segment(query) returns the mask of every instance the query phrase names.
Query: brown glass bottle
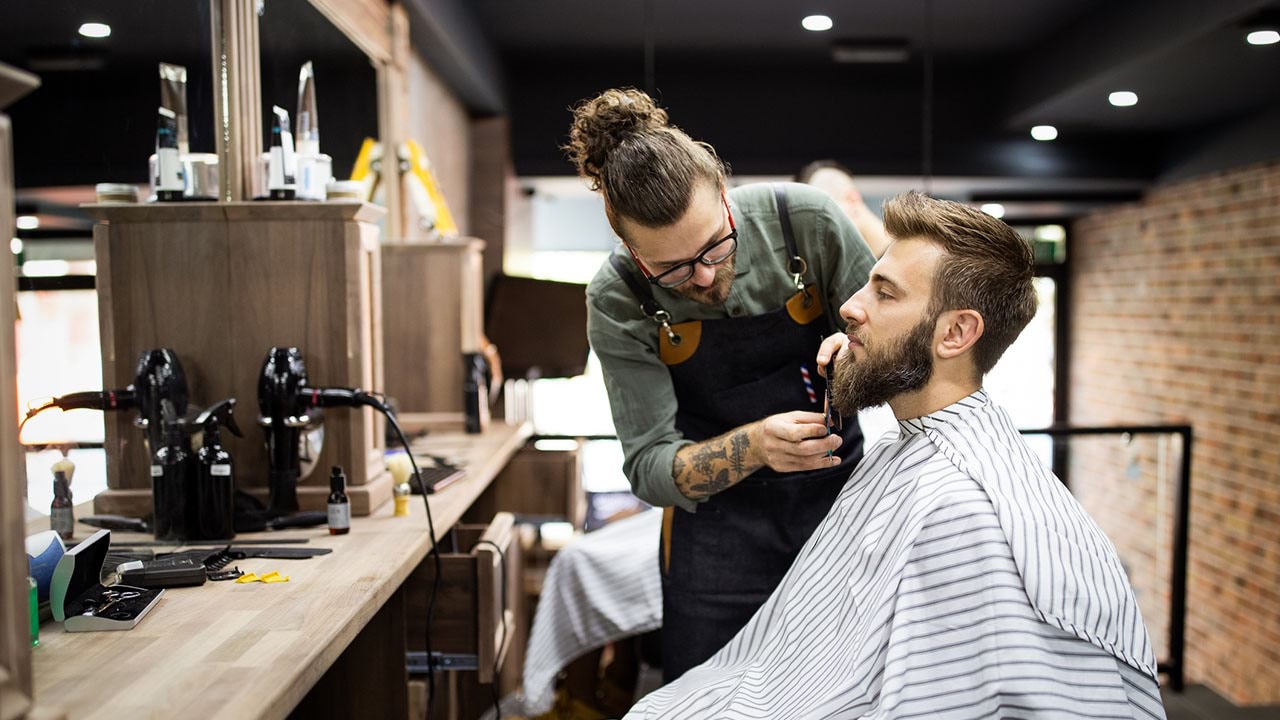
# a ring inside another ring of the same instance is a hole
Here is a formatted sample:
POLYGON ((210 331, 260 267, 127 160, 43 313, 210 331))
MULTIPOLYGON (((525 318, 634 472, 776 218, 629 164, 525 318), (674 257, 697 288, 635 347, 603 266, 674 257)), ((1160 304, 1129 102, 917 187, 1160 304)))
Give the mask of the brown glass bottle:
POLYGON ((63 540, 69 540, 73 538, 75 521, 71 494, 65 473, 61 471, 56 471, 54 482, 54 497, 50 507, 50 519, 51 529, 55 530, 63 540))
POLYGON ((328 498, 327 510, 329 531, 331 535, 348 534, 350 527, 350 504, 345 491, 345 476, 340 466, 333 466, 330 479, 331 493, 328 498))

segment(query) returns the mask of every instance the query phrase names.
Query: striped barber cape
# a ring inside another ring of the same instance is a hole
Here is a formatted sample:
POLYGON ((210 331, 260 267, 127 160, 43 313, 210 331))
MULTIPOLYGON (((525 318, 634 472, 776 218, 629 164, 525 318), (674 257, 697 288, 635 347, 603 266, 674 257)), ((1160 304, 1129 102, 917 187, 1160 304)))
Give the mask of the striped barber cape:
POLYGON ((899 423, 899 434, 882 439, 864 458, 774 594, 736 637, 705 663, 643 699, 626 718, 1163 718, 1152 647, 1132 592, 1112 544, 1054 476, 1033 456, 1005 413, 980 391, 938 412, 899 423))

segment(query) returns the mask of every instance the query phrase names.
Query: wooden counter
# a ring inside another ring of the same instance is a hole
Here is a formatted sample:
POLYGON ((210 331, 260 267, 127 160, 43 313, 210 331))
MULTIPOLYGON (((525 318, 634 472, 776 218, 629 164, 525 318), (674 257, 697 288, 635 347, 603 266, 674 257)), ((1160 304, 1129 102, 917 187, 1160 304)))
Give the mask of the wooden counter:
MULTIPOLYGON (((334 553, 306 560, 247 559, 233 563, 246 572, 278 571, 292 580, 278 584, 211 582, 197 588, 168 589, 156 608, 131 632, 65 633, 57 623, 47 622, 41 627, 40 646, 33 652, 36 699, 44 708, 61 708, 69 718, 284 718, 304 700, 309 713, 318 703, 307 695, 326 672, 341 673, 342 682, 325 681, 316 694, 326 696, 322 706, 334 716, 403 717, 407 714, 404 666, 404 606, 401 585, 430 552, 425 511, 420 496, 413 496, 411 517, 394 518, 389 503, 367 518, 354 518, 350 534, 331 537, 324 528, 282 532, 277 537, 310 537, 307 547, 333 547, 334 553)), ((437 539, 444 536, 531 434, 529 426, 494 423, 484 435, 436 432, 414 445, 415 452, 442 454, 466 463, 467 477, 430 498, 437 539)), ((77 533, 89 534, 82 524, 77 533)))

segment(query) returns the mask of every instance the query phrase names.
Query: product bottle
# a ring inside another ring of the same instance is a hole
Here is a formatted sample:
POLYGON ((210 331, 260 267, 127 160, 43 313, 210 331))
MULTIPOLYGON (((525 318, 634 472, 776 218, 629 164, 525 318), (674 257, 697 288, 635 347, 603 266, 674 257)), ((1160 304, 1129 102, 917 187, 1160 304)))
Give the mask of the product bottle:
POLYGON ((38 584, 34 578, 27 576, 29 592, 29 601, 28 605, 29 613, 31 643, 34 648, 39 645, 39 626, 40 620, 39 613, 38 584))
POLYGON ((488 389, 486 375, 488 371, 485 358, 482 353, 463 353, 464 381, 464 395, 465 431, 470 434, 481 433, 488 422, 488 389))
POLYGON ((163 445, 154 452, 150 470, 152 479, 154 522, 154 533, 157 540, 186 540, 189 536, 187 509, 189 491, 192 483, 191 455, 182 427, 178 422, 172 403, 165 398, 162 402, 162 429, 163 445))
POLYGON ((183 199, 185 182, 178 141, 178 119, 176 113, 168 108, 160 107, 156 139, 157 173, 154 179, 157 201, 179 201, 183 199))
POLYGON ((221 444, 220 428, 224 423, 236 436, 243 436, 235 423, 233 413, 236 399, 228 398, 208 408, 197 418, 196 423, 203 430, 203 444, 196 454, 196 481, 193 501, 189 503, 189 527, 193 538, 207 540, 230 539, 234 537, 234 497, 235 487, 232 457, 221 444))
POLYGON ((63 540, 69 540, 73 538, 75 521, 71 494, 65 472, 55 470, 53 483, 54 495, 50 510, 50 528, 57 532, 63 540))
POLYGON ((287 111, 277 106, 273 106, 268 167, 268 192, 271 200, 294 200, 296 194, 294 145, 287 111))
POLYGON ((348 534, 350 527, 350 504, 345 491, 345 476, 340 466, 333 466, 330 479, 331 494, 328 498, 327 510, 329 531, 331 535, 348 534))

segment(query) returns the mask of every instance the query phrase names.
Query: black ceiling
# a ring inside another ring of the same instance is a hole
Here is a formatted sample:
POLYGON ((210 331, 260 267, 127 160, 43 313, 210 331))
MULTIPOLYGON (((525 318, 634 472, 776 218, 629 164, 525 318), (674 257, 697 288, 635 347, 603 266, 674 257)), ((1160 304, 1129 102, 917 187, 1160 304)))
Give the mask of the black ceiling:
MULTIPOLYGON (((0 0, 0 60, 37 74, 43 85, 9 109, 15 130, 15 178, 19 188, 97 184, 101 182, 147 183, 147 157, 154 152, 156 113, 160 95, 157 65, 160 61, 186 66, 192 151, 214 152, 210 0, 42 0, 37 6, 22 0, 0 0), (87 39, 77 34, 81 22, 105 22, 112 28, 109 39, 87 39)), ((325 151, 332 156, 337 174, 349 172, 363 138, 378 135, 375 71, 361 51, 306 0, 267 0, 260 20, 262 105, 265 114, 277 103, 295 115, 299 69, 305 61, 313 60, 317 81, 317 100, 325 151)))
POLYGON ((715 146, 740 174, 788 174, 810 160, 833 156, 863 174, 1001 176, 1034 178, 1157 178, 1183 159, 1189 136, 1219 132, 1280 102, 1274 77, 1280 74, 1280 46, 1254 47, 1244 43, 1244 22, 1273 5, 1265 0, 1127 0, 901 0, 894 2, 715 0, 473 0, 465 5, 502 60, 506 109, 513 118, 515 168, 522 175, 553 175, 573 172, 557 147, 565 138, 572 104, 610 86, 631 85, 652 90, 669 109, 674 122, 715 146), (833 42, 899 38, 911 49, 906 63, 887 65, 836 64, 830 57, 833 42), (835 28, 818 34, 801 29, 800 18, 813 12, 831 16, 835 28), (1137 107, 1111 108, 1106 94, 1119 88, 1139 92, 1137 107), (1041 144, 1028 136, 1030 126, 1044 123, 1059 128, 1059 140, 1041 144))
MULTIPOLYGON (((816 158, 834 157, 863 174, 1023 177, 1034 192, 1039 180, 1070 178, 1153 179, 1179 174, 1181 168, 1213 169, 1216 158, 1280 157, 1280 133, 1257 131, 1280 110, 1280 64, 1280 45, 1254 48, 1243 43, 1245 25, 1276 7, 1277 0, 804 0, 401 0, 409 10, 415 45, 475 115, 510 114, 516 171, 523 176, 572 174, 562 152, 572 105, 608 87, 628 85, 651 89, 690 134, 712 143, 740 174, 786 174, 816 158), (910 50, 905 62, 894 64, 835 64, 830 55, 833 42, 892 39, 910 50), (1142 99, 1135 108, 1112 108, 1105 95, 1115 89, 1135 90, 1142 99), (803 31, 800 18, 822 12, 835 21, 829 33, 803 31), (1057 125, 1060 139, 1042 144, 1027 136, 1031 124, 1057 125)), ((159 97, 153 64, 160 59, 191 67, 193 114, 208 114, 208 0, 0 1, 0 59, 40 74, 45 85, 11 109, 21 140, 16 151, 20 185, 51 184, 66 180, 40 151, 59 118, 87 118, 127 141, 131 163, 122 175, 110 140, 96 141, 74 157, 98 179, 136 180, 155 120, 147 113, 105 108, 150 106, 159 97), (107 42, 78 39, 74 29, 92 14, 110 21, 115 32, 107 42), (40 69, 66 60, 104 64, 112 75, 40 69)), ((307 0, 265 0, 264 69, 286 97, 298 57, 316 58, 327 134, 354 113, 352 136, 375 131, 374 104, 342 87, 362 85, 371 70, 338 33, 308 25, 307 0), (268 29, 283 17, 288 34, 268 29)), ((212 149, 211 126, 192 120, 199 149, 212 149)))

